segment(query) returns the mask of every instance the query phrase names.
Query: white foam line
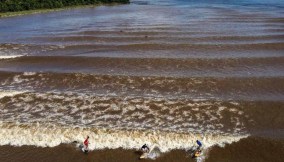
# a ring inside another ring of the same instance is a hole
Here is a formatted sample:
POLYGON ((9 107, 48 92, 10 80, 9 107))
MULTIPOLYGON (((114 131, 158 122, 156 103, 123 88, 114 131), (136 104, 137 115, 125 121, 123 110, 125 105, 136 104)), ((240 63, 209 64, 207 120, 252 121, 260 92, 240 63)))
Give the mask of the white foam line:
POLYGON ((25 76, 29 76, 36 75, 36 72, 24 72, 23 76, 24 75, 25 76))
POLYGON ((11 55, 9 56, 0 56, 0 60, 3 59, 11 59, 24 56, 25 55, 11 55))
POLYGON ((8 123, 0 123, 0 145, 15 145, 13 146, 32 145, 42 147, 53 147, 63 143, 71 143, 74 141, 78 141, 82 142, 88 134, 90 137, 90 144, 89 148, 92 150, 109 148, 114 149, 120 148, 129 149, 139 149, 145 142, 151 147, 158 146, 161 152, 167 152, 171 150, 178 149, 188 150, 196 145, 196 140, 198 139, 202 141, 205 149, 215 145, 223 146, 247 137, 247 135, 232 135, 210 134, 183 134, 171 132, 154 131, 124 130, 113 130, 90 128, 88 128, 58 127, 60 126, 41 124, 27 124, 23 125, 8 123))
POLYGON ((7 96, 9 97, 14 96, 18 94, 21 94, 26 92, 24 91, 0 91, 0 99, 7 96))

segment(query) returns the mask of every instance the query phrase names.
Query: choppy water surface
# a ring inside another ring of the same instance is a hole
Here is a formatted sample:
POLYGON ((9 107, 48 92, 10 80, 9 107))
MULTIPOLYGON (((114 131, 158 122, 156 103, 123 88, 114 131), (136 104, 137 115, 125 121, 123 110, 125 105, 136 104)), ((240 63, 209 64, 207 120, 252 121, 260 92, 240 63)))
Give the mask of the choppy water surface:
POLYGON ((163 146, 162 152, 173 149, 190 149, 196 139, 202 139, 207 147, 218 144, 231 143, 249 135, 265 137, 283 140, 284 128, 284 1, 259 1, 255 0, 231 1, 210 1, 160 0, 154 1, 134 0, 128 5, 93 7, 0 19, 0 119, 1 135, 0 144, 50 146, 80 140, 88 134, 95 140, 96 145, 91 145, 91 149, 114 148, 137 148, 146 141, 153 145, 163 146))

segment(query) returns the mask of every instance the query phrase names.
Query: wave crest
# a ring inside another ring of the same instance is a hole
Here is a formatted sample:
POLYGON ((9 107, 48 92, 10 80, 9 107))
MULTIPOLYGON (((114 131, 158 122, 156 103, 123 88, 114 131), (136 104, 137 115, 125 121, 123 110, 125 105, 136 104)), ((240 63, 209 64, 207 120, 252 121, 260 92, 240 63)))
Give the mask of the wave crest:
POLYGON ((63 143, 71 143, 75 141, 83 141, 86 136, 90 135, 90 145, 89 147, 91 150, 108 148, 113 149, 119 148, 130 149, 137 149, 145 143, 148 143, 152 147, 156 146, 163 152, 165 152, 176 149, 183 149, 185 150, 190 149, 194 146, 197 139, 201 139, 204 144, 205 149, 214 145, 218 145, 222 146, 227 143, 229 144, 237 141, 243 138, 247 137, 247 135, 238 135, 204 134, 176 133, 170 132, 154 131, 146 130, 148 131, 130 130, 115 130, 92 128, 66 127, 60 127, 55 125, 37 124, 26 124, 4 123, 0 123, 0 131, 2 135, 0 139, 1 145, 15 145, 13 146, 32 145, 42 147, 53 147, 63 143))

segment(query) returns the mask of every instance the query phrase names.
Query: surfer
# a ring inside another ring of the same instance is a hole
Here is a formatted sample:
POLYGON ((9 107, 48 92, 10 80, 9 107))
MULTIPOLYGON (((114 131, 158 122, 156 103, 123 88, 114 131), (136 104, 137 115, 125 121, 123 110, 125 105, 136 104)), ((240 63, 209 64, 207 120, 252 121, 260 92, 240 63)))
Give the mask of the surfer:
POLYGON ((84 142, 83 145, 84 143, 84 151, 87 152, 88 152, 89 147, 88 149, 89 141, 89 137, 88 135, 84 142))
POLYGON ((202 145, 202 143, 198 140, 196 140, 196 142, 198 145, 197 149, 195 150, 192 156, 192 158, 195 158, 200 156, 202 151, 201 149, 202 145))
POLYGON ((147 145, 148 144, 144 144, 141 148, 142 152, 147 153, 151 150, 150 149, 147 145))
POLYGON ((146 145, 148 144, 144 144, 140 149, 142 151, 142 155, 138 158, 140 159, 144 159, 148 157, 150 150, 150 148, 146 145))
POLYGON ((202 144, 199 140, 196 140, 196 142, 198 145, 198 146, 197 150, 201 150, 202 144))

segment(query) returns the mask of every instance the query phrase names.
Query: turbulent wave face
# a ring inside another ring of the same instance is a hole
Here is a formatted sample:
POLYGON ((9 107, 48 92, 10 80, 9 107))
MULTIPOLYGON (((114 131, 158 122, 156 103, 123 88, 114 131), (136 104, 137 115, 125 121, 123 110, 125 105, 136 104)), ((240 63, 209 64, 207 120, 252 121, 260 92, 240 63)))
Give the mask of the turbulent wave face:
POLYGON ((100 149, 109 148, 113 149, 117 148, 132 149, 139 149, 143 144, 148 143, 152 147, 159 147, 161 152, 164 152, 175 149, 190 149, 194 144, 195 146, 196 139, 202 139, 205 144, 206 144, 205 148, 215 145, 219 145, 221 146, 227 143, 231 143, 237 141, 247 136, 229 136, 209 134, 193 134, 195 133, 180 134, 169 132, 155 131, 123 130, 125 131, 117 130, 111 130, 91 128, 77 128, 79 127, 72 128, 60 127, 52 125, 39 125, 41 124, 33 125, 21 125, 1 124, 1 132, 5 137, 0 139, 3 145, 9 144, 18 146, 25 145, 34 145, 44 147, 53 147, 58 145, 62 143, 71 143, 75 140, 81 141, 85 136, 89 135, 94 142, 89 145, 90 149, 100 149))
POLYGON ((63 143, 70 143, 83 140, 88 134, 91 138, 91 149, 117 148, 138 149, 142 144, 146 143, 165 152, 175 149, 191 149, 198 138, 203 142, 205 148, 237 141, 250 135, 283 139, 284 111, 284 29, 283 4, 273 1, 269 2, 241 1, 199 1, 134 1, 129 5, 76 9, 50 13, 10 18, 0 19, 0 145, 32 145, 44 147, 53 147, 63 143))

